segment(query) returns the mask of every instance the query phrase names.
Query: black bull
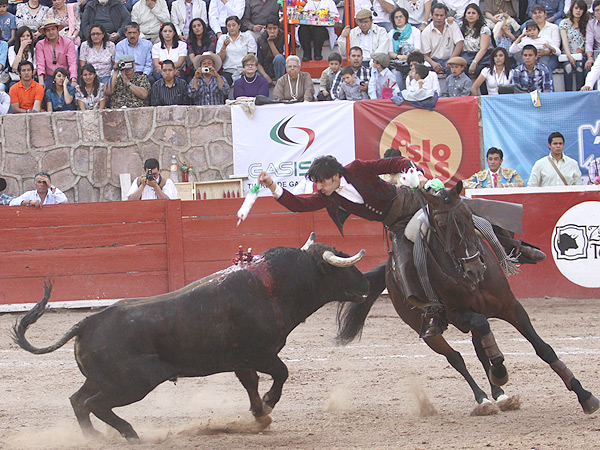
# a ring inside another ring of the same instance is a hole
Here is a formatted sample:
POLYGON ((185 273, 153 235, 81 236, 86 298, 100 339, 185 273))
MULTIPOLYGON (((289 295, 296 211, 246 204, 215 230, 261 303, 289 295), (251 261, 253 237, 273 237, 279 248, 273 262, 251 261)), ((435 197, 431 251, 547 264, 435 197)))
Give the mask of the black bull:
POLYGON ((111 409, 139 401, 162 382, 180 377, 195 377, 233 371, 247 390, 253 415, 265 426, 270 423, 269 413, 281 397, 282 387, 288 376, 288 369, 277 355, 283 347, 290 332, 323 305, 331 301, 360 301, 368 294, 369 283, 353 264, 363 256, 364 250, 354 257, 341 260, 347 256, 324 244, 313 244, 305 249, 277 247, 267 251, 250 264, 233 267, 193 283, 175 292, 148 298, 124 300, 79 322, 54 344, 45 348, 35 348, 25 339, 25 332, 44 312, 53 286, 46 282, 44 298, 13 327, 15 342, 25 350, 37 354, 53 352, 75 336, 74 354, 79 367, 86 379, 84 384, 70 399, 79 424, 86 435, 98 434, 90 422, 90 412, 116 429, 128 440, 137 440, 138 436, 130 424, 116 415, 111 409), (272 388, 260 399, 257 371, 271 375, 273 379, 272 388))

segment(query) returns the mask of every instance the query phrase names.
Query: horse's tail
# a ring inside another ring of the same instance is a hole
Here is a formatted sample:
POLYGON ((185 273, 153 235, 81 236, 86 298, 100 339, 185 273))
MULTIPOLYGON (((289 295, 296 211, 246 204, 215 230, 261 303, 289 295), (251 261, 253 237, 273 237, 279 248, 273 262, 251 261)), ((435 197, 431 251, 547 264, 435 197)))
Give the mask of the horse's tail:
POLYGON ((342 345, 346 345, 362 335, 362 330, 367 316, 374 303, 386 287, 385 281, 386 263, 364 274, 370 283, 369 293, 364 302, 358 303, 341 303, 338 308, 337 314, 338 330, 338 334, 335 339, 338 344, 342 345))
POLYGON ((15 323, 12 329, 12 338, 15 343, 25 350, 34 354, 43 354, 52 352, 61 347, 79 333, 79 323, 74 326, 62 337, 53 345, 43 348, 38 348, 31 345, 25 337, 25 333, 30 325, 34 324, 44 313, 52 290, 52 283, 48 281, 44 281, 44 296, 41 301, 36 304, 20 321, 15 323))

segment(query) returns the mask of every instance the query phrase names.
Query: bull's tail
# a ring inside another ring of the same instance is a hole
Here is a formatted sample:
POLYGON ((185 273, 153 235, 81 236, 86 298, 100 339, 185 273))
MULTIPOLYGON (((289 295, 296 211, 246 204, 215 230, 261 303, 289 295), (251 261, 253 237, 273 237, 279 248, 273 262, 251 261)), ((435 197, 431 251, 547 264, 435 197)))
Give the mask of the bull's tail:
POLYGON ((358 303, 341 303, 338 308, 337 314, 338 330, 338 334, 336 337, 336 342, 341 345, 346 345, 362 335, 362 331, 367 316, 375 302, 386 287, 385 280, 386 265, 384 264, 364 274, 370 283, 369 293, 364 302, 358 303))
POLYGON ((44 281, 44 296, 41 301, 36 304, 20 321, 15 322, 12 331, 12 337, 15 343, 25 350, 35 354, 43 354, 53 352, 65 344, 72 338, 78 334, 79 328, 79 323, 74 326, 53 345, 43 348, 38 348, 31 345, 25 337, 25 333, 30 325, 34 324, 44 313, 52 290, 52 283, 48 281, 44 281))

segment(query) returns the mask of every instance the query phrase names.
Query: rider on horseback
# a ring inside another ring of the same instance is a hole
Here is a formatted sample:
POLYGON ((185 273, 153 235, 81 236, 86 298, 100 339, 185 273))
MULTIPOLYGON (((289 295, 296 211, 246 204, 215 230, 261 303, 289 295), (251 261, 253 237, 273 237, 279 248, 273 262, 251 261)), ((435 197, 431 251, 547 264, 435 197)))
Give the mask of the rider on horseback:
MULTIPOLYGON (((297 197, 274 182, 268 173, 264 171, 258 176, 258 182, 270 189, 275 199, 289 210, 296 212, 314 211, 325 208, 342 234, 344 221, 352 214, 368 220, 382 222, 394 235, 403 237, 406 224, 421 207, 419 198, 412 189, 404 186, 395 186, 380 179, 378 175, 402 173, 414 167, 414 163, 404 156, 377 160, 356 160, 344 167, 331 155, 315 158, 305 177, 316 183, 317 192, 309 196, 297 197)), ((425 310, 425 326, 421 337, 430 337, 441 333, 444 328, 438 323, 444 308, 430 284, 426 269, 426 264, 413 264, 412 247, 404 244, 395 246, 393 250, 397 273, 412 303, 425 310), (425 292, 426 299, 420 298, 421 286, 425 292), (417 278, 410 269, 417 266, 417 278)), ((424 250, 415 244, 416 259, 425 258, 424 250)), ((419 172, 420 187, 428 181, 419 172)))

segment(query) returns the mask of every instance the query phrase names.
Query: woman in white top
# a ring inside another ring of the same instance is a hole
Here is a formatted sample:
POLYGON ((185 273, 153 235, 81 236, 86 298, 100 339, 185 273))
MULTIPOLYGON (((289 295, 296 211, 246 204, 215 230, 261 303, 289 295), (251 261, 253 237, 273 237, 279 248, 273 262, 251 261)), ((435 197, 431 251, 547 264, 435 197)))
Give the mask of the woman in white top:
POLYGON ((227 18, 231 16, 235 16, 239 18, 243 17, 246 5, 244 0, 211 0, 209 6, 208 14, 210 26, 218 37, 227 32, 226 26, 227 18))
POLYGON ((390 39, 389 54, 390 58, 401 61, 406 61, 410 53, 415 50, 420 50, 421 42, 419 29, 412 26, 408 23, 409 17, 408 11, 404 8, 398 7, 391 13, 393 28, 389 33, 390 39))
POLYGON ((427 25, 431 16, 431 12, 432 0, 397 0, 396 4, 408 11, 409 17, 408 21, 412 26, 417 28, 422 32, 427 25))
MULTIPOLYGON (((159 37, 160 41, 153 45, 152 50, 152 56, 155 73, 161 78, 161 65, 164 60, 170 60, 174 62, 176 70, 180 70, 185 62, 187 55, 187 43, 184 41, 180 41, 177 33, 174 24, 170 22, 162 23, 159 33, 159 37)), ((181 70, 179 74, 183 76, 183 70, 181 70)))
POLYGON ((36 61, 33 42, 33 32, 26 26, 22 26, 16 32, 14 46, 10 46, 8 50, 8 60, 11 72, 11 79, 13 82, 19 80, 18 69, 19 63, 24 60, 30 61, 33 65, 33 74, 36 75, 36 61))
POLYGON ((502 47, 496 47, 491 54, 491 61, 490 66, 483 69, 478 77, 473 84, 471 90, 471 94, 475 96, 479 95, 479 89, 483 84, 485 82, 487 86, 487 91, 489 95, 494 95, 499 94, 498 87, 502 85, 507 85, 512 83, 512 77, 511 64, 507 50, 502 47))
POLYGON ((177 0, 171 4, 171 20, 175 26, 180 39, 184 40, 188 38, 190 24, 194 18, 201 18, 205 24, 208 23, 208 18, 205 0, 177 0))
POLYGON ((236 16, 229 16, 226 20, 227 33, 220 36, 217 42, 216 51, 223 62, 223 75, 227 80, 231 86, 236 79, 240 78, 243 69, 242 60, 248 53, 256 54, 257 48, 256 41, 253 36, 249 31, 241 32, 241 20, 236 16))
MULTIPOLYGON (((314 60, 322 60, 322 47, 324 43, 328 38, 329 34, 326 27, 313 25, 300 25, 298 31, 299 40, 303 50, 303 61, 307 61, 312 59, 311 42, 314 47, 314 60)), ((309 0, 303 8, 303 12, 315 12, 321 10, 327 9, 331 18, 339 18, 337 7, 333 0, 309 0)))

